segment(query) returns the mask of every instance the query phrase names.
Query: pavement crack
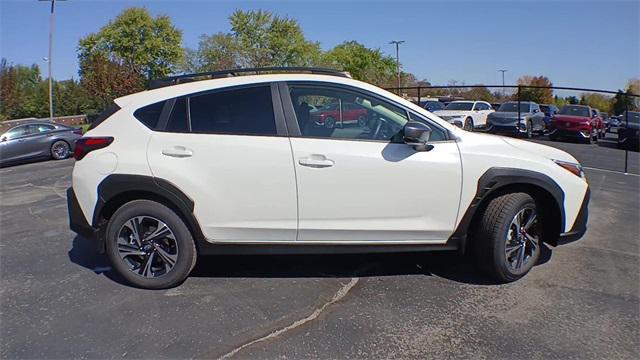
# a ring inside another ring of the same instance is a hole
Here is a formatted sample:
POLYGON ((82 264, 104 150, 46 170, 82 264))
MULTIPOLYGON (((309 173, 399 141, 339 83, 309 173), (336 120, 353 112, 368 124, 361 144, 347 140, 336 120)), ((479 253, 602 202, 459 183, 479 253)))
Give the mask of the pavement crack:
POLYGON ((246 343, 237 347, 223 355, 218 359, 226 359, 230 358, 242 350, 257 343, 269 340, 279 336, 289 331, 306 324, 314 320, 328 307, 345 297, 348 293, 358 282, 360 278, 353 278, 346 284, 342 284, 342 286, 334 295, 331 299, 315 309, 312 313, 305 317, 297 320, 286 326, 273 331, 266 335, 246 343))

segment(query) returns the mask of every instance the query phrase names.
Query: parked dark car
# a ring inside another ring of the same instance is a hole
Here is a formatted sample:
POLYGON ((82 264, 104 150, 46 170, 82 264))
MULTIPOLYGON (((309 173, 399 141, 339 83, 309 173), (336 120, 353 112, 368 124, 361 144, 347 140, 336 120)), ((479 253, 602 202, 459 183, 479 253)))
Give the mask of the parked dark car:
POLYGON ((640 112, 627 111, 622 115, 618 131, 618 147, 638 151, 640 144, 640 112))
POLYGON ((519 117, 518 119, 518 102, 514 101, 502 104, 497 111, 488 115, 487 122, 487 131, 493 133, 507 133, 526 136, 527 138, 531 138, 534 132, 542 133, 546 127, 544 120, 544 114, 537 103, 528 101, 524 101, 520 102, 519 117))
POLYGON ((493 110, 496 110, 497 111, 502 104, 500 103, 491 103, 491 108, 492 106, 493 110))
POLYGON ((610 132, 614 132, 613 130, 618 128, 621 122, 621 120, 620 122, 621 116, 610 116, 608 120, 608 131, 610 132))
POLYGON ((591 107, 584 105, 565 105, 553 117, 549 125, 549 136, 551 140, 556 140, 562 137, 566 137, 582 139, 590 143, 596 142, 599 137, 598 124, 599 118, 596 117, 591 107))
POLYGON ((445 106, 443 103, 437 100, 422 100, 424 101, 420 101, 419 106, 431 112, 437 111, 439 110, 443 110, 445 106))
POLYGON ((75 141, 82 136, 82 129, 45 121, 30 122, 22 123, 9 129, 0 136, 0 165, 6 165, 34 159, 63 159, 68 157, 73 153, 75 146, 75 141))
POLYGON ((559 111, 558 107, 552 104, 541 104, 540 107, 541 111, 544 113, 545 117, 544 116, 544 121, 547 127, 548 127, 549 124, 552 117, 559 111))

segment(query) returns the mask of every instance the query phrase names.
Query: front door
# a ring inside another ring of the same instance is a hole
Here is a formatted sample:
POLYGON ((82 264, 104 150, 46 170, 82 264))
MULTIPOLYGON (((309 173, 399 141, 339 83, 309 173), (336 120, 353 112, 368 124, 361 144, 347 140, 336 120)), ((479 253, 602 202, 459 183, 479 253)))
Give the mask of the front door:
POLYGON ((401 132, 409 116, 415 116, 405 110, 380 98, 354 89, 317 84, 302 84, 290 83, 289 88, 290 99, 301 132, 299 137, 292 137, 291 142, 298 187, 299 221, 298 241, 313 242, 405 242, 444 243, 453 231, 459 206, 461 183, 461 163, 456 143, 446 139, 446 131, 433 125, 431 151, 416 151, 401 141, 401 132), (305 108, 297 105, 302 103, 317 105, 355 103, 367 110, 367 122, 343 129, 336 128, 329 131, 312 123, 303 123, 309 116, 300 112, 305 108))

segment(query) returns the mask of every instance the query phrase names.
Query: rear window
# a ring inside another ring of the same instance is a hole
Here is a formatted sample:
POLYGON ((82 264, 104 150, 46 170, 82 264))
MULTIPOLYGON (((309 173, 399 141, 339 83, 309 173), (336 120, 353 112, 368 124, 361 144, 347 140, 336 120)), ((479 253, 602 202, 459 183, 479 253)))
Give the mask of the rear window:
POLYGON ((95 120, 91 122, 91 124, 87 130, 91 130, 95 128, 108 118, 121 109, 116 103, 112 103, 109 107, 98 116, 95 120))
POLYGON ((276 135, 276 128, 273 110, 270 86, 258 86, 199 95, 190 97, 189 103, 192 132, 203 133, 230 134, 263 135, 276 135))
POLYGON ((161 114, 165 103, 165 101, 161 101, 138 109, 134 112, 134 116, 140 121, 144 124, 151 129, 156 129, 161 114))

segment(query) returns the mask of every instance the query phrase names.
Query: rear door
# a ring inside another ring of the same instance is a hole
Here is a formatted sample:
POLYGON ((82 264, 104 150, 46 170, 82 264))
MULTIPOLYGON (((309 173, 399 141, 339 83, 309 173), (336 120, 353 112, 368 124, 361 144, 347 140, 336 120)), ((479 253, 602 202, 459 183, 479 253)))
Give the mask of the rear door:
MULTIPOLYGON (((294 83, 281 90, 290 134, 298 187, 299 221, 298 240, 306 242, 336 242, 340 243, 393 242, 444 243, 453 231, 459 204, 461 184, 461 165, 457 144, 448 138, 445 130, 432 123, 432 144, 430 151, 418 152, 402 142, 401 130, 410 117, 417 116, 379 97, 355 88, 323 83, 294 83), (355 102, 369 110, 366 122, 343 128, 327 129, 310 122, 299 105, 305 103, 316 105, 347 103, 355 102)), ((415 117, 416 121, 428 121, 415 117)))
POLYGON ((278 90, 267 83, 263 85, 228 88, 174 99, 165 107, 159 126, 161 130, 153 133, 148 148, 148 160, 154 176, 170 181, 194 201, 195 205, 194 213, 207 239, 211 241, 257 242, 264 241, 295 241, 297 228, 297 208, 296 187, 291 150, 283 123, 282 108, 278 98, 271 95, 278 90))

